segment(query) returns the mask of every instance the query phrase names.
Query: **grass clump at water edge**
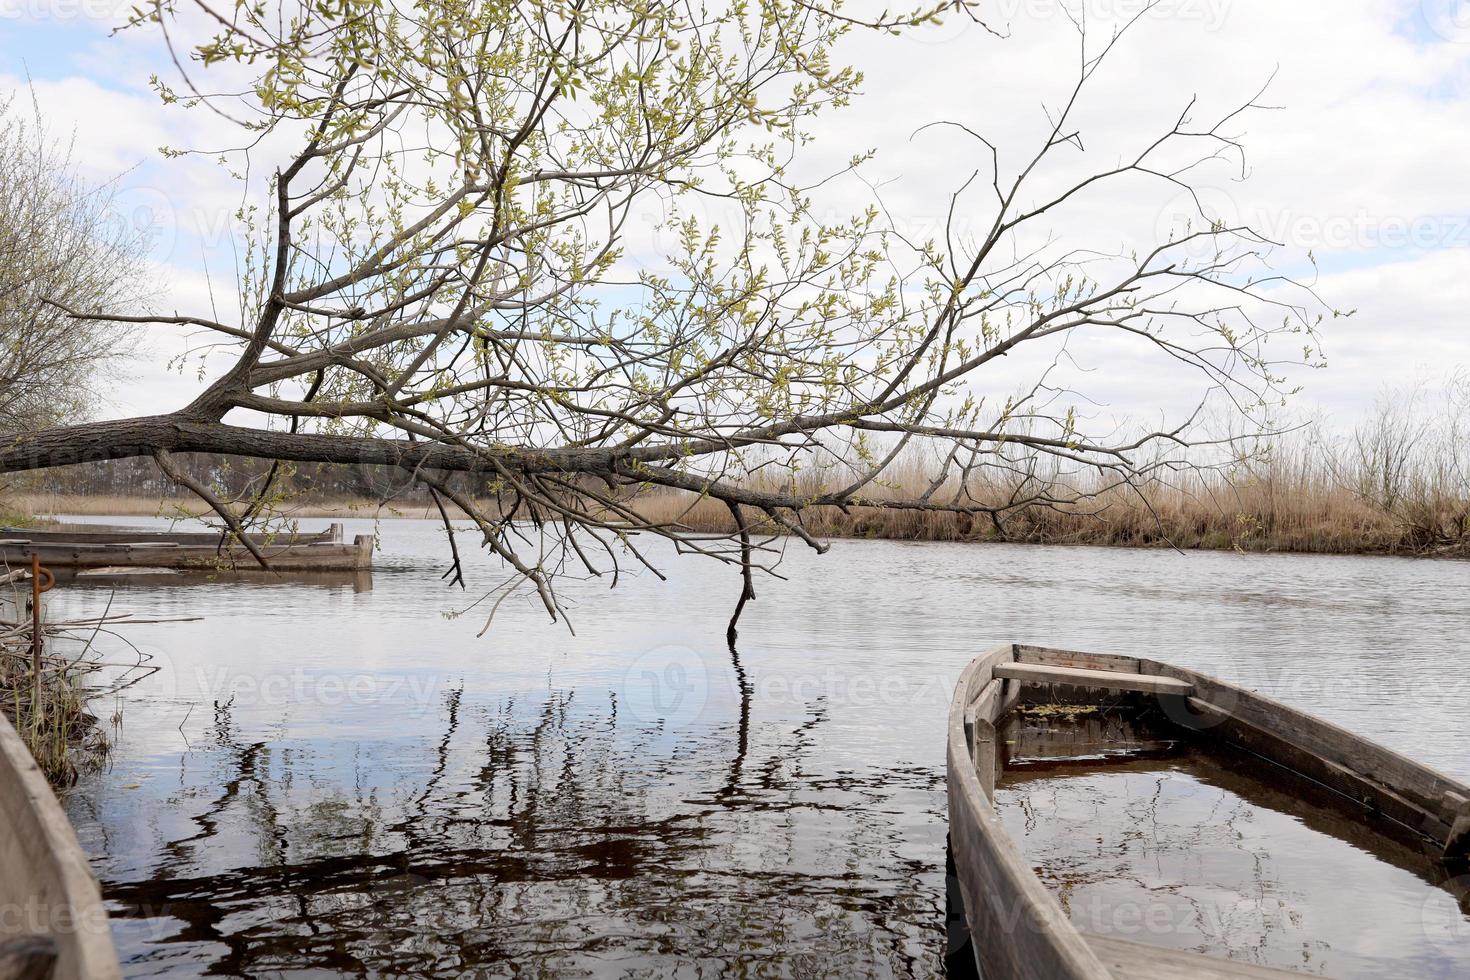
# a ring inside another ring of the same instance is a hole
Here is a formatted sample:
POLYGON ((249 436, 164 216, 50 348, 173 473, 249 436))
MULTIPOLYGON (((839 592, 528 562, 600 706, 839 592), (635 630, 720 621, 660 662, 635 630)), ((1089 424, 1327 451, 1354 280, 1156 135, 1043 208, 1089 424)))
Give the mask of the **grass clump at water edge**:
POLYGON ((83 773, 102 768, 110 755, 111 743, 95 716, 88 711, 88 679, 99 667, 89 658, 90 643, 71 653, 78 645, 65 631, 43 628, 43 646, 38 684, 33 658, 31 621, 25 596, 0 595, 0 709, 16 730, 51 785, 59 787, 71 786, 83 773))

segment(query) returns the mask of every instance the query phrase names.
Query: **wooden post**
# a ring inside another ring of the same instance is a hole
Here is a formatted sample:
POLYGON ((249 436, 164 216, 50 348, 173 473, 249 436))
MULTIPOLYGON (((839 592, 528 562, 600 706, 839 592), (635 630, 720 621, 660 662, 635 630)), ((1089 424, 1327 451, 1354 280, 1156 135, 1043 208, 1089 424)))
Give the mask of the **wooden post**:
POLYGON ((42 685, 41 670, 42 666, 41 601, 41 568, 39 555, 33 551, 31 557, 32 601, 32 624, 33 628, 32 643, 33 694, 32 711, 32 720, 39 721, 41 708, 42 685))

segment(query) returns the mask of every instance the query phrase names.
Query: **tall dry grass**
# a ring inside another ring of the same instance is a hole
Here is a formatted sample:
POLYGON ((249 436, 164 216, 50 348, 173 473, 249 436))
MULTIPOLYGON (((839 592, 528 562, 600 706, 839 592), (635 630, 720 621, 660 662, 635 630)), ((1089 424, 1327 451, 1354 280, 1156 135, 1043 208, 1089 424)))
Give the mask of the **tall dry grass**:
MULTIPOLYGON (((1316 553, 1422 554, 1470 557, 1470 469, 1454 461, 1470 461, 1470 447, 1451 438, 1405 439, 1397 428, 1376 436, 1362 429, 1346 440, 1327 441, 1317 432, 1277 438, 1231 465, 1184 470, 1170 483, 1155 481, 1136 486, 1082 487, 1069 503, 1004 508, 1016 495, 1016 482, 971 482, 967 502, 1001 509, 995 516, 883 507, 881 501, 913 500, 929 489, 929 472, 915 465, 899 465, 893 478, 869 489, 876 506, 810 508, 802 514, 805 528, 816 536, 939 541, 984 541, 1316 553), (1408 453, 1384 447, 1410 447, 1408 453)), ((724 503, 687 494, 661 493, 635 503, 636 510, 650 520, 681 523, 700 531, 733 532, 734 521, 724 503)), ((820 477, 813 475, 789 488, 800 494, 818 494, 820 477)), ((948 485, 933 496, 933 500, 950 500, 955 487, 948 485)), ((747 507, 749 521, 761 517, 747 507)), ((763 530, 781 531, 766 521, 763 530)))
POLYGON ((99 666, 88 655, 87 647, 77 647, 69 637, 70 630, 43 627, 43 648, 38 679, 31 646, 32 626, 21 595, 30 588, 27 582, 18 587, 1 586, 0 605, 0 711, 9 719, 47 779, 55 786, 70 786, 81 773, 103 766, 111 750, 109 739, 87 707, 93 693, 88 682, 99 666))
MULTIPOLYGON (((881 538, 922 541, 981 541, 1331 553, 1417 553, 1425 550, 1398 520, 1341 488, 1304 486, 1272 479, 1192 489, 1163 488, 1152 491, 1146 500, 1131 490, 1108 490, 1069 507, 1027 506, 996 517, 858 506, 843 511, 833 507, 813 507, 802 514, 805 527, 815 536, 881 538)), ((636 503, 638 512, 651 520, 682 523, 695 530, 733 532, 734 522, 724 504, 687 495, 664 494, 636 503)), ((1005 495, 997 491, 987 502, 1004 503, 1005 495)), ((899 485, 894 493, 925 488, 899 485)), ((780 531, 766 523, 764 530, 780 531)))
MULTIPOLYGON (((1470 555, 1470 495, 1441 488, 1387 499, 1346 486, 1328 467, 1296 457, 1233 473, 1191 477, 1179 485, 1108 489, 1065 506, 1026 506, 991 516, 865 506, 808 508, 803 514, 804 528, 818 537, 884 538, 917 541, 990 541, 1282 552, 1470 555)), ((203 504, 171 499, 50 495, 12 498, 11 506, 43 519, 67 515, 116 516, 209 516, 203 504)), ((736 528, 725 504, 714 500, 674 491, 650 493, 630 501, 634 510, 651 522, 682 525, 701 532, 732 532, 736 528)), ((437 512, 429 501, 397 501, 388 506, 366 499, 305 500, 294 500, 285 510, 292 518, 437 518, 437 512)), ((871 492, 875 500, 913 499, 927 489, 928 481, 911 469, 871 492)), ((970 488, 978 502, 999 506, 1009 498, 1010 486, 970 488)), ((754 525, 762 516, 751 510, 747 517, 754 525)), ((781 531, 767 522, 756 525, 767 531, 781 531)))
MULTIPOLYGON (((1293 552, 1470 555, 1470 375, 1451 378, 1435 402, 1418 390, 1384 394, 1368 419, 1345 436, 1332 437, 1319 426, 1250 441, 1247 452, 1225 462, 1204 459, 1198 467, 1166 471, 1172 480, 1109 488, 1076 486, 1070 503, 1006 507, 1006 502, 1031 496, 1038 484, 1019 481, 1016 465, 998 466, 966 483, 967 502, 1002 508, 995 516, 883 507, 884 502, 918 498, 928 490, 932 468, 916 458, 900 461, 883 479, 864 488, 871 506, 807 508, 802 518, 805 529, 816 536, 948 541, 999 541, 1293 552)), ((7 498, 9 507, 33 515, 200 515, 204 504, 188 497, 63 496, 16 493, 7 498)), ((724 503, 672 491, 654 490, 626 501, 648 521, 706 532, 733 532, 734 522, 724 503)), ((280 509, 286 517, 436 518, 439 514, 428 498, 400 497, 387 502, 305 494, 292 497, 280 509)), ((779 485, 757 476, 751 486, 813 497, 841 481, 844 474, 807 468, 779 485)), ((953 480, 932 495, 937 502, 952 498, 956 489, 953 480)), ((497 501, 480 501, 485 513, 500 513, 497 501)), ((746 507, 748 520, 763 516, 746 507)))

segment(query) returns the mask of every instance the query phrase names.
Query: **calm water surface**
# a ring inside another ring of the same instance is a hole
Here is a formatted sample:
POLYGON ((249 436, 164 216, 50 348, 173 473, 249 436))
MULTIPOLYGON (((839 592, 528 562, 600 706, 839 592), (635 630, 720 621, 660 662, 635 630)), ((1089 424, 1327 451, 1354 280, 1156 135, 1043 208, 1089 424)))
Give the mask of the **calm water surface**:
MULTIPOLYGON (((123 634, 162 668, 125 693, 112 768, 80 784, 65 801, 109 898, 117 941, 129 976, 938 976, 944 941, 944 726, 950 687, 967 660, 991 644, 1015 641, 1149 656, 1205 670, 1287 700, 1463 778, 1470 777, 1464 721, 1470 713, 1470 564, 1383 559, 1239 556, 1078 548, 841 542, 824 558, 791 547, 779 580, 760 582, 734 659, 722 636, 739 584, 731 568, 665 554, 666 584, 649 575, 568 583, 575 637, 526 598, 509 600, 480 639, 486 606, 465 609, 504 578, 488 560, 473 559, 466 593, 444 587, 444 532, 427 520, 380 523, 381 565, 368 588, 348 574, 310 583, 153 578, 117 583, 113 606, 139 617, 204 616, 200 622, 129 626, 123 634)), ((97 613, 114 586, 95 583, 56 591, 52 615, 97 613)), ((365 521, 348 523, 348 535, 375 530, 365 521)))

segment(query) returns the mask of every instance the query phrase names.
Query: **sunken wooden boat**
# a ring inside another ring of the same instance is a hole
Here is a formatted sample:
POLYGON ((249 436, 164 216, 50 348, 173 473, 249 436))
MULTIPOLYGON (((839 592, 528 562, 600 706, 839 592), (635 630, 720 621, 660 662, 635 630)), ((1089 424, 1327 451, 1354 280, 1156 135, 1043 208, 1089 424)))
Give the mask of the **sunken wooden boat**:
POLYGON ((54 980, 111 980, 121 975, 99 886, 68 819, 28 749, 5 716, 0 714, 0 847, 0 931, 0 978, 50 978, 54 980))
MULTIPOLYGON (((1027 702, 1118 705, 1127 701, 1160 717, 1184 739, 1216 741, 1233 752, 1244 751, 1328 797, 1366 834, 1411 835, 1427 853, 1450 869, 1461 868, 1470 849, 1470 787, 1345 730, 1263 696, 1203 674, 1146 659, 1008 644, 974 659, 960 677, 950 711, 947 741, 947 775, 952 874, 964 911, 951 920, 970 940, 968 953, 984 980, 1215 980, 1298 977, 1303 974, 1080 932, 1009 835, 995 806, 996 786, 1008 749, 999 731, 1027 702)), ((958 948, 952 927, 951 950, 958 948)))
MULTIPOLYGON (((28 567, 34 553, 46 567, 83 569, 112 568, 223 569, 246 571, 260 567, 250 551, 237 541, 213 531, 157 531, 73 526, 41 529, 0 528, 0 561, 12 568, 28 567)), ((271 569, 279 571, 351 571, 371 568, 374 542, 372 535, 358 535, 350 542, 344 542, 342 524, 333 523, 327 530, 315 534, 246 535, 265 557, 271 569)))

